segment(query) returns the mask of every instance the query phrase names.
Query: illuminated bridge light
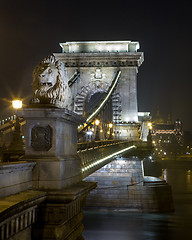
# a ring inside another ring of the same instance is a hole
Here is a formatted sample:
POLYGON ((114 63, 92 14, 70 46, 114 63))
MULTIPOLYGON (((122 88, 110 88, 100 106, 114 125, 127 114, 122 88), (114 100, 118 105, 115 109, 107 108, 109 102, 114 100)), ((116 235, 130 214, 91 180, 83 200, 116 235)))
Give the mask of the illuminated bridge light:
POLYGON ((134 146, 133 144, 132 146, 125 148, 112 154, 107 156, 107 157, 100 159, 83 168, 82 168, 81 172, 82 170, 82 174, 83 173, 93 167, 109 159, 114 157, 127 151, 131 149, 136 148, 135 144, 134 146))

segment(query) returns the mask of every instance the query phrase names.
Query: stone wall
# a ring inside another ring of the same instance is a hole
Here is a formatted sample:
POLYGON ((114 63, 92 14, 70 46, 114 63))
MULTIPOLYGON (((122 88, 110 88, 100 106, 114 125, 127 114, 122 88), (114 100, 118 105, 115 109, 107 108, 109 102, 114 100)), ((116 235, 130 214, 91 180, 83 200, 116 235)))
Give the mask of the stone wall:
POLYGON ((138 159, 134 158, 135 159, 119 159, 112 162, 108 164, 96 172, 87 177, 86 180, 91 181, 95 181, 98 183, 98 187, 95 189, 88 195, 87 200, 86 208, 91 209, 93 208, 98 210, 102 209, 115 210, 149 212, 169 212, 174 210, 171 187, 164 181, 160 179, 152 177, 144 177, 143 172, 142 162, 138 159))
POLYGON ((0 166, 0 198, 7 197, 7 196, 31 189, 33 187, 32 176, 32 170, 34 167, 36 163, 32 162, 31 163, 27 162, 17 162, 13 163, 13 162, 9 164, 7 163, 2 163, 0 166))

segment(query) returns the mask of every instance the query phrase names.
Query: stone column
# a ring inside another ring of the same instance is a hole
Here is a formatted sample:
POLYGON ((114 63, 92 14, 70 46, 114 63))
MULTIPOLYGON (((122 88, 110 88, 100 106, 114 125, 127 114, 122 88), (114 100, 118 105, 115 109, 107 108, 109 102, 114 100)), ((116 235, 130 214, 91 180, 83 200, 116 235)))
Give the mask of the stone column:
POLYGON ((137 66, 130 66, 125 68, 121 68, 121 75, 118 89, 121 101, 121 120, 115 127, 115 134, 116 132, 115 138, 125 140, 134 140, 132 141, 138 140, 138 131, 139 127, 138 118, 137 94, 137 73, 138 69, 137 66))
POLYGON ((119 85, 119 93, 121 97, 121 110, 122 108, 121 117, 121 121, 124 122, 138 122, 138 115, 137 96, 137 67, 130 67, 122 69, 122 72, 119 85))

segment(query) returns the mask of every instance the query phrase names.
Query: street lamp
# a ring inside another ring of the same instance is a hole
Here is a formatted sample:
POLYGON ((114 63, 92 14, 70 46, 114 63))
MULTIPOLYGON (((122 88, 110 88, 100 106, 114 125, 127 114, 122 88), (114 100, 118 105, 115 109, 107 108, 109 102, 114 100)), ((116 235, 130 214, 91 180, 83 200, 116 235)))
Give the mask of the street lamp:
MULTIPOLYGON (((11 158, 14 160, 18 160, 20 156, 24 155, 24 144, 22 138, 22 134, 20 129, 20 125, 19 118, 16 112, 16 117, 15 128, 13 132, 13 137, 11 142, 7 150, 4 154, 4 161, 11 160, 11 158)), ((21 109, 22 107, 22 101, 17 99, 12 101, 12 107, 16 110, 21 109)))
POLYGON ((95 125, 98 126, 100 122, 100 120, 98 119, 95 120, 95 125))
MULTIPOLYGON (((12 106, 17 112, 17 110, 22 108, 22 100, 18 99, 14 99, 16 100, 12 100, 12 106)), ((15 131, 21 132, 20 131, 20 126, 19 119, 16 111, 16 116, 15 131)))
POLYGON ((147 122, 149 123, 147 124, 149 129, 151 130, 152 128, 152 123, 151 122, 147 122))
POLYGON ((21 109, 22 107, 22 100, 17 100, 19 99, 16 100, 12 100, 12 105, 14 109, 21 109))
POLYGON ((151 133, 152 127, 152 123, 151 122, 147 122, 149 123, 147 124, 149 129, 148 133, 147 140, 149 146, 152 146, 152 137, 151 133))
POLYGON ((113 138, 112 134, 113 132, 113 124, 111 123, 109 123, 109 140, 112 140, 113 138))
POLYGON ((97 118, 95 121, 96 128, 95 137, 95 141, 99 141, 100 140, 100 136, 99 133, 100 135, 99 130, 99 124, 100 122, 97 118))

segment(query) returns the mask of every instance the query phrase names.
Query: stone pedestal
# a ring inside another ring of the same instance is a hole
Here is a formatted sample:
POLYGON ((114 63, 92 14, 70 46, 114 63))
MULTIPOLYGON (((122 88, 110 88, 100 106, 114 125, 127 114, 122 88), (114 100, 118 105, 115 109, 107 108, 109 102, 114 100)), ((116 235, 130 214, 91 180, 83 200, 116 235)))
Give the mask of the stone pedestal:
POLYGON ((48 239, 77 240, 83 239, 82 234, 83 229, 82 220, 83 216, 82 209, 85 203, 85 199, 87 195, 96 185, 95 183, 81 182, 62 190, 56 191, 46 191, 28 190, 0 199, 0 239, 3 240, 9 239, 14 240, 20 239, 25 240, 39 239, 46 240, 48 239))
POLYGON ((31 239, 64 239, 79 240, 83 239, 82 235, 83 227, 82 223, 83 215, 82 210, 87 194, 96 187, 96 183, 82 182, 81 165, 81 160, 77 155, 77 127, 81 122, 82 119, 72 112, 66 109, 50 108, 27 108, 20 111, 19 114, 26 119, 26 140, 25 159, 30 162, 36 162, 33 172, 33 188, 45 192, 45 199, 37 206, 35 221, 33 225, 33 231, 29 230, 33 235, 31 239))
POLYGON ((26 119, 26 140, 25 159, 28 161, 34 161, 37 163, 34 169, 33 174, 34 188, 39 189, 61 189, 67 186, 81 181, 81 159, 77 155, 77 127, 82 119, 72 112, 66 109, 50 108, 27 108, 20 111, 19 114, 26 119))
POLYGON ((37 211, 37 216, 36 214, 37 220, 35 226, 34 239, 40 239, 45 240, 50 239, 83 240, 82 233, 84 228, 82 222, 83 218, 83 214, 82 209, 85 204, 85 200, 87 195, 92 189, 96 187, 96 183, 81 182, 64 189, 63 191, 51 191, 48 193, 46 201, 42 203, 39 207, 37 211))

